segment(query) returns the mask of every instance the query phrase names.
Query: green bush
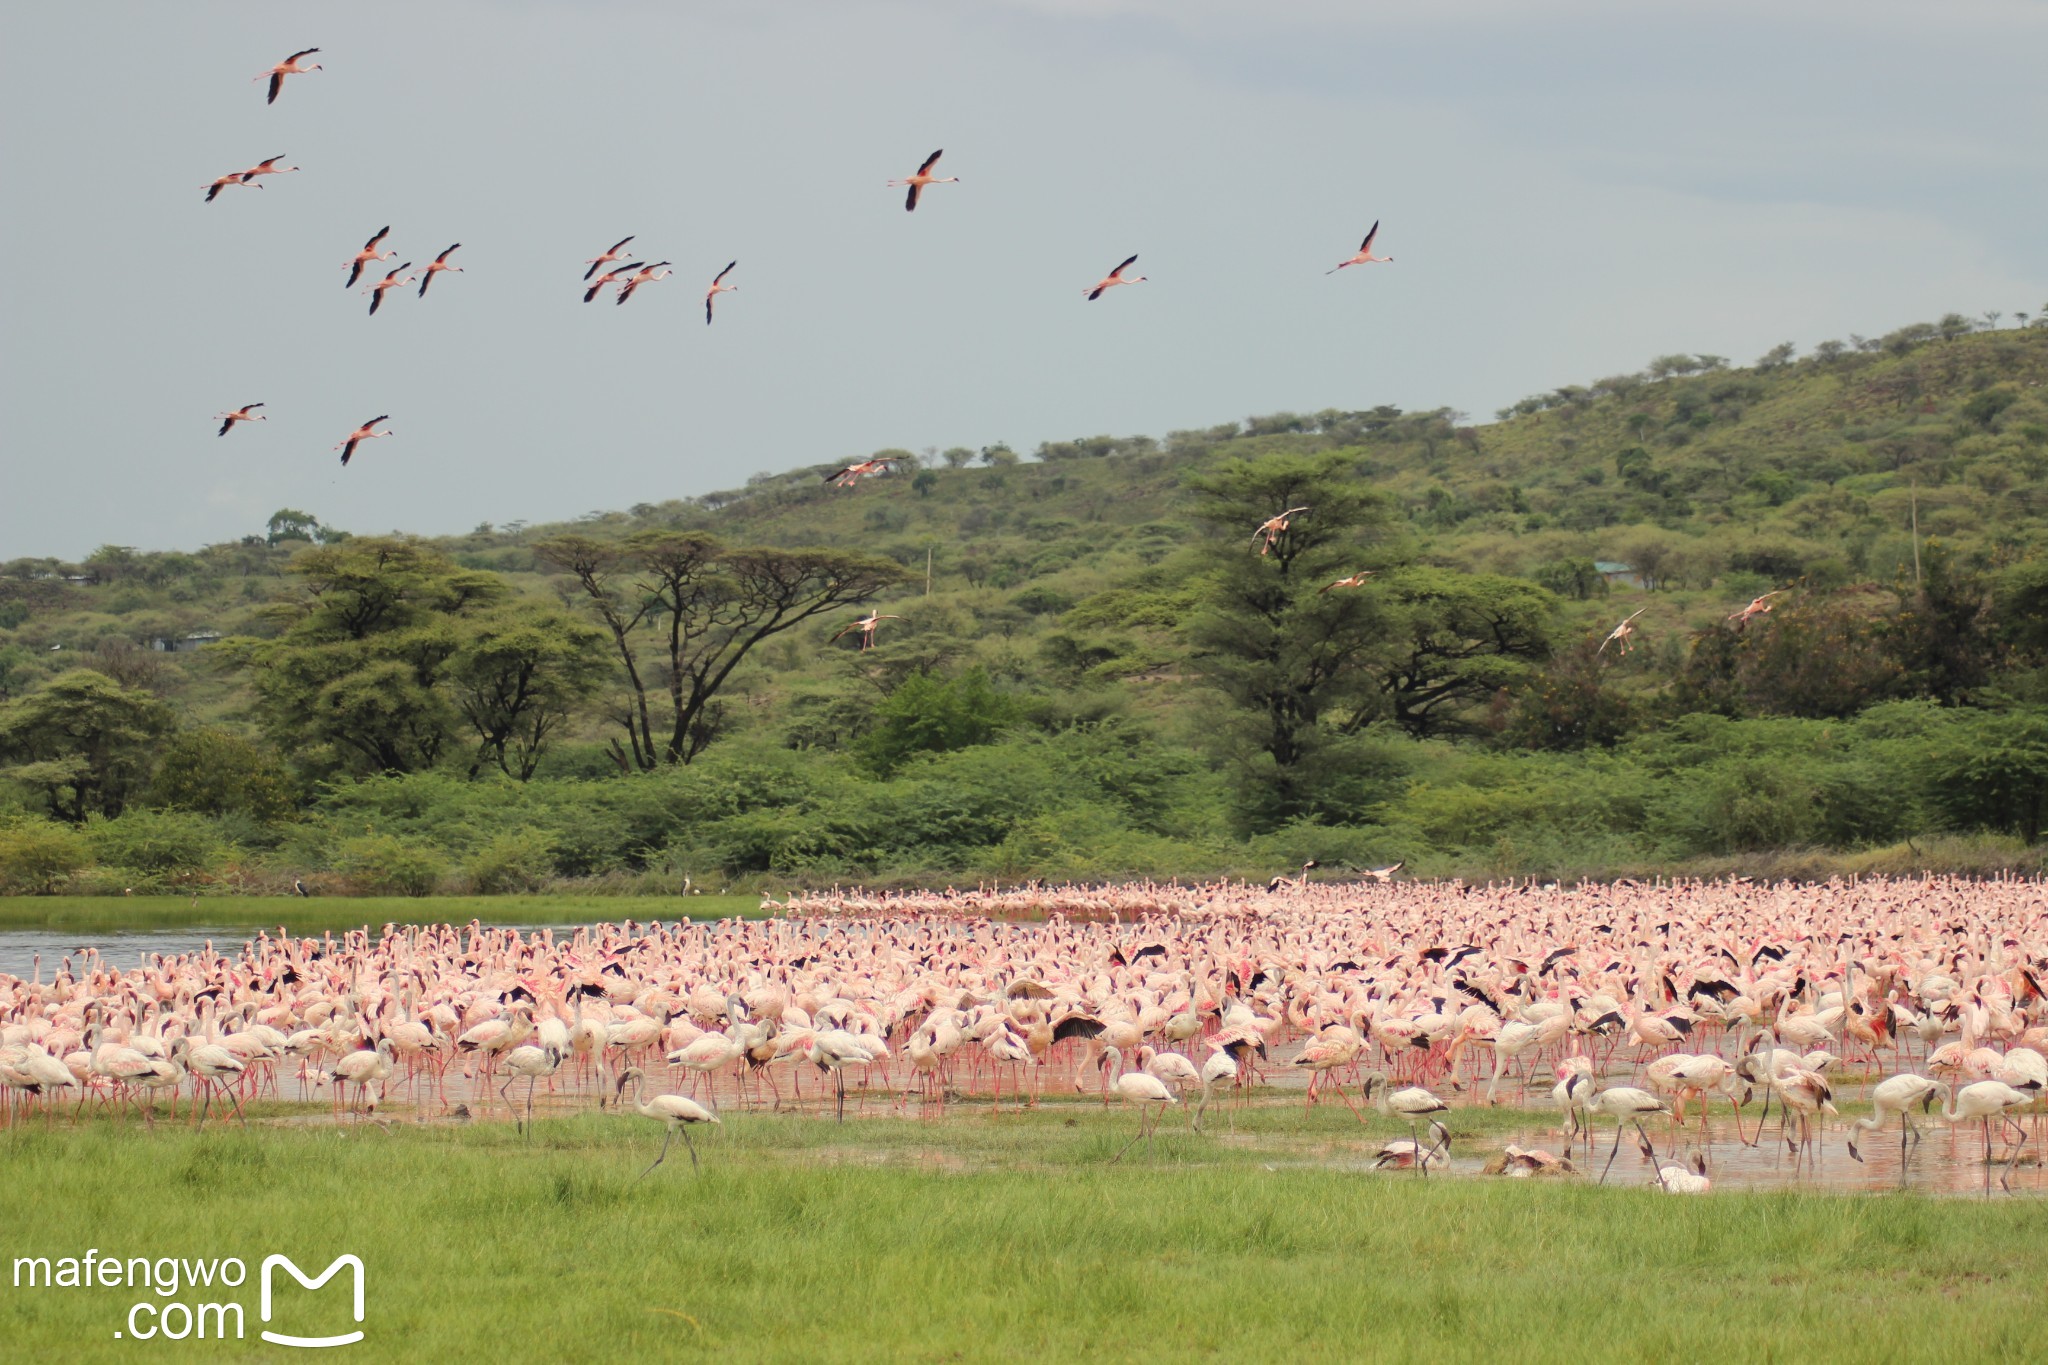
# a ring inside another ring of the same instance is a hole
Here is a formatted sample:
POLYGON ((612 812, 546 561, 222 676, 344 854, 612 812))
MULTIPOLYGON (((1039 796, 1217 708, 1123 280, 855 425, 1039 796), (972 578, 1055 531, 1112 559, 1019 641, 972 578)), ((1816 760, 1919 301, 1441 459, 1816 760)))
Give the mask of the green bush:
POLYGON ((438 847, 386 834, 361 836, 343 841, 337 849, 334 864, 359 892, 370 894, 420 896, 433 895, 447 871, 447 860, 438 847))
POLYGON ((208 871, 218 862, 224 850, 213 827, 200 816, 170 811, 132 810, 112 819, 93 817, 85 832, 95 860, 102 865, 173 877, 208 871))
POLYGON ((949 680, 918 673, 905 680, 876 709, 876 726, 859 742, 858 749, 879 774, 886 776, 913 753, 944 752, 988 743, 1000 729, 1016 723, 1022 713, 1017 701, 995 690, 986 672, 977 668, 949 680))
POLYGON ((530 893, 540 889, 555 872, 553 840, 545 831, 530 828, 499 835, 470 858, 466 869, 473 889, 478 894, 530 893))
POLYGON ((215 727, 184 732, 169 745, 159 763, 151 790, 152 801, 175 809, 217 816, 239 814, 269 823, 289 816, 294 806, 292 782, 274 750, 215 727))
POLYGON ((67 877, 92 862, 88 842, 73 829, 53 823, 37 821, 0 828, 0 894, 48 894, 67 877))

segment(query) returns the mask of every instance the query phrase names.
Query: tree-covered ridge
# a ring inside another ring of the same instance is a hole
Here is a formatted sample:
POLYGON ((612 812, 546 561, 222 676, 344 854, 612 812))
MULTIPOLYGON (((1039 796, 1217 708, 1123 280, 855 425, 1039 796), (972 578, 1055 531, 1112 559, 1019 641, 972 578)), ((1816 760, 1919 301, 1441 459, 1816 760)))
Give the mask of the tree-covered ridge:
POLYGON ((1426 871, 1637 870, 1803 844, 1846 850, 1957 832, 2039 839, 2047 653, 2048 328, 1972 332, 1952 321, 1794 358, 1782 347, 1748 370, 1693 356, 1527 401, 1485 426, 1448 412, 1332 411, 1139 438, 890 455, 898 472, 840 489, 821 479, 844 460, 753 480, 743 490, 441 539, 353 538, 291 508, 244 542, 173 555, 104 547, 79 564, 17 560, 0 566, 0 765, 14 829, 0 833, 0 879, 17 886, 202 878, 263 885, 290 870, 350 885, 533 885, 552 878, 1191 872, 1320 858, 1408 862, 1426 871), (152 822, 191 844, 176 858, 122 840, 152 822), (631 808, 630 837, 599 837, 589 813, 631 808), (889 616, 870 651, 843 627, 876 609, 889 616), (1637 612, 1634 637, 1602 647, 1614 622, 1637 612), (1275 537, 1253 528, 1302 506, 1275 537), (1729 616, 1766 592, 1769 612, 1729 616))

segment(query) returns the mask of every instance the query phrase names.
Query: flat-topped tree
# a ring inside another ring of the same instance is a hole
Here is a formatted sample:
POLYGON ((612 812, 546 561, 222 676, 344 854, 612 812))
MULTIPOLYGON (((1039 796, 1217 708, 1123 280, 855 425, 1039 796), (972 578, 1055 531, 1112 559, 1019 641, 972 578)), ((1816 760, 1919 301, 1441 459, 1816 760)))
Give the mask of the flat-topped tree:
POLYGON ((610 635, 625 672, 629 693, 621 719, 631 747, 613 745, 615 760, 644 771, 692 761, 716 737, 716 699, 738 665, 757 644, 823 613, 862 603, 910 577, 898 564, 872 556, 824 549, 787 550, 729 546, 700 532, 650 531, 613 541, 572 534, 554 537, 534 546, 541 559, 573 577, 610 635), (664 684, 669 695, 661 738, 656 737, 649 691, 664 684))

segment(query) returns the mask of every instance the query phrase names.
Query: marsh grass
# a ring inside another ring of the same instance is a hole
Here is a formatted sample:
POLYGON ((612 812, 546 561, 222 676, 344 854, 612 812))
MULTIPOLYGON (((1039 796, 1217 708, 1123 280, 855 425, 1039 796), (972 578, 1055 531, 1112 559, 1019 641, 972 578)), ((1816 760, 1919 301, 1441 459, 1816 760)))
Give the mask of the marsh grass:
POLYGON ((486 925, 536 925, 595 922, 702 920, 763 917, 759 895, 644 897, 551 895, 545 896, 396 897, 278 897, 244 896, 201 897, 196 903, 177 897, 0 897, 0 929, 46 929, 105 933, 173 930, 190 927, 257 930, 284 927, 294 933, 315 934, 368 927, 374 932, 385 924, 466 923, 475 918, 486 925))
MULTIPOLYGON (((1345 1165, 1390 1134, 1343 1113, 1262 1106, 1192 1137, 1168 1119, 1155 1145, 1110 1164, 1135 1122, 1124 1110, 1069 1100, 1023 1116, 958 1108, 942 1127, 892 1119, 740 1114, 696 1137, 704 1167, 694 1173, 679 1141, 665 1165, 635 1183, 662 1140, 658 1125, 621 1113, 542 1119, 529 1139, 506 1125, 274 1125, 145 1131, 100 1120, 48 1133, 31 1123, 0 1135, 6 1255, 239 1255, 251 1268, 278 1249, 314 1270, 347 1249, 368 1265, 369 1337, 351 1358, 477 1360, 677 1358, 845 1360, 1482 1358, 1548 1360, 2023 1358, 2038 1348, 2048 1264, 2039 1203, 1775 1193, 1672 1199, 1640 1187, 1374 1175, 1345 1165)), ((68 1361, 133 1355, 137 1344, 113 1341, 133 1290, 21 1290, 1 1282, 0 1335, 11 1359, 60 1350, 68 1361)), ((1470 1112, 1459 1128, 1481 1136, 1529 1115, 1470 1112)), ((251 1326, 240 1353, 257 1355, 254 1282, 242 1293, 251 1326)), ((318 1331, 330 1303, 295 1306, 318 1331)))

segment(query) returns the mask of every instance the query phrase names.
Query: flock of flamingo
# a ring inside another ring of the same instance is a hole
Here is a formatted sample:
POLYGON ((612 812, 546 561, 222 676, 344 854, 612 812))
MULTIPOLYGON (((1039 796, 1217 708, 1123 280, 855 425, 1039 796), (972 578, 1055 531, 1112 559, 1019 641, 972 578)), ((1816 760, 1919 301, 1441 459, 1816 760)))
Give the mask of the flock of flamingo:
POLYGON ((8 1120, 53 1122, 95 1105, 148 1124, 189 1097, 193 1123, 259 1096, 327 1089, 335 1112, 388 1124, 379 1107, 400 1091, 420 1121, 505 1115, 524 1127, 544 1090, 550 1110, 622 1100, 667 1128, 698 1155, 687 1128, 754 1108, 856 1103, 938 1120, 961 1100, 1035 1107, 1060 1088, 1139 1110, 1135 1144, 1183 1104, 1195 1134, 1218 1093, 1272 1112, 1332 1102, 1408 1130, 1373 1153, 1376 1166, 1446 1170, 1457 1109, 1544 1096, 1558 1107, 1563 1151, 1507 1146, 1488 1166, 1508 1176, 1577 1173, 1576 1144, 1612 1122, 1602 1182, 1631 1135, 1662 1189, 1693 1193, 1711 1186, 1709 1106, 1726 1104, 1739 1146, 1756 1148, 1773 1109, 1795 1172, 1818 1160, 1839 1087, 1886 1072, 1845 1145, 1897 1128, 1901 1181, 1921 1136, 1915 1110, 1982 1129, 1985 1178, 2008 1187, 2048 1076, 2048 1006, 2040 982, 2048 946, 2048 898, 2040 881, 1881 880, 1810 887, 1684 882, 1576 888, 1378 882, 1034 887, 892 894, 835 891, 764 903, 773 918, 530 931, 434 925, 308 938, 260 934, 232 955, 207 950, 118 966, 88 948, 27 980, 0 974, 0 1077, 8 1120), (645 1093, 662 1069, 689 1092, 645 1093), (805 1073, 831 1083, 806 1098, 805 1073))
MULTIPOLYGON (((592 303, 608 288, 616 287, 615 304, 624 305, 638 290, 674 274, 671 261, 625 260, 637 235, 628 235, 585 262, 583 302, 592 303)), ((447 259, 462 245, 456 242, 436 256, 419 277, 405 276, 413 262, 401 262, 368 287, 370 315, 375 316, 388 292, 418 282, 418 296, 423 300, 436 273, 463 270, 447 259)), ((907 187, 905 211, 916 211, 924 191, 932 185, 959 183, 959 176, 938 177, 933 170, 945 151, 934 150, 911 176, 884 182, 888 188, 907 187)), ((281 154, 208 182, 206 201, 211 204, 225 187, 262 187, 261 177, 300 170, 279 165, 281 154)), ((321 64, 303 62, 321 51, 316 47, 297 51, 256 78, 268 82, 267 103, 276 103, 286 77, 321 70, 321 64)), ((345 288, 355 288, 368 266, 396 257, 396 250, 379 250, 391 230, 388 224, 371 236, 349 261, 345 288)), ((895 461, 884 457, 853 462, 824 477, 836 486, 852 489, 865 478, 888 473, 895 461)), ((1295 517, 1309 512, 1309 507, 1294 507, 1265 520, 1252 534, 1262 557, 1272 551, 1295 517)), ((375 428, 391 419, 387 413, 362 424, 334 446, 345 469, 364 441, 397 434, 375 428)), ((1133 253, 1084 292, 1090 302, 1118 286, 1145 282, 1146 276, 1126 274, 1139 258, 1133 253)), ((1356 252, 1325 273, 1333 274, 1352 266, 1391 262, 1393 258, 1373 253, 1380 222, 1374 221, 1356 252)), ((706 324, 713 322, 716 297, 739 287, 725 282, 739 263, 734 259, 713 277, 703 298, 706 324)), ((215 415, 224 437, 239 423, 267 420, 258 402, 215 415)), ((1639 611, 1616 626, 1598 648, 1617 643, 1622 655, 1629 653, 1639 611)), ((1738 627, 1771 609, 1771 599, 1781 594, 1769 592, 1729 617, 1738 627)), ((868 617, 833 638, 858 631, 862 650, 873 646, 877 620, 868 617)), ((1332 581, 1320 591, 1362 587, 1372 573, 1367 570, 1332 581)))
MULTIPOLYGON (((625 304, 638 290, 673 274, 672 261, 625 260, 636 235, 628 235, 585 263, 583 302, 592 303, 608 288, 616 287, 615 304, 625 304)), ((458 243, 441 252, 418 277, 404 275, 414 262, 404 261, 367 286, 370 316, 377 314, 388 292, 418 282, 418 296, 423 299, 436 273, 463 270, 447 259, 462 244, 458 243)), ((279 154, 250 167, 220 175, 206 184, 205 203, 213 203, 226 188, 264 188, 262 177, 301 170, 277 164, 285 158, 279 154)), ((945 150, 934 150, 909 177, 885 181, 886 188, 907 187, 905 211, 915 211, 929 186, 959 183, 959 176, 938 176, 933 171, 945 150)), ((305 64, 322 49, 313 46, 294 53, 254 78, 267 83, 266 104, 275 104, 287 78, 325 69, 318 63, 305 64)), ((388 225, 369 238, 351 259, 344 288, 355 288, 367 266, 396 258, 398 252, 378 249, 391 230, 388 225)), ((1090 302, 1117 286, 1145 282, 1146 276, 1125 274, 1138 258, 1134 253, 1084 292, 1090 302)), ((739 263, 734 259, 713 277, 702 299, 706 325, 713 323, 716 297, 739 287, 725 282, 739 263)), ((1351 266, 1392 261, 1372 253, 1379 224, 1376 220, 1357 252, 1328 273, 1351 266)), ((371 419, 334 448, 344 450, 341 463, 346 467, 359 442, 371 435, 388 436, 396 433, 369 431, 376 423, 389 420, 388 415, 371 419)), ((265 405, 257 402, 218 416, 223 423, 218 434, 224 437, 240 421, 264 420, 250 411, 265 405)), ((832 476, 849 488, 865 474, 883 472, 889 462, 869 461, 832 476)))

